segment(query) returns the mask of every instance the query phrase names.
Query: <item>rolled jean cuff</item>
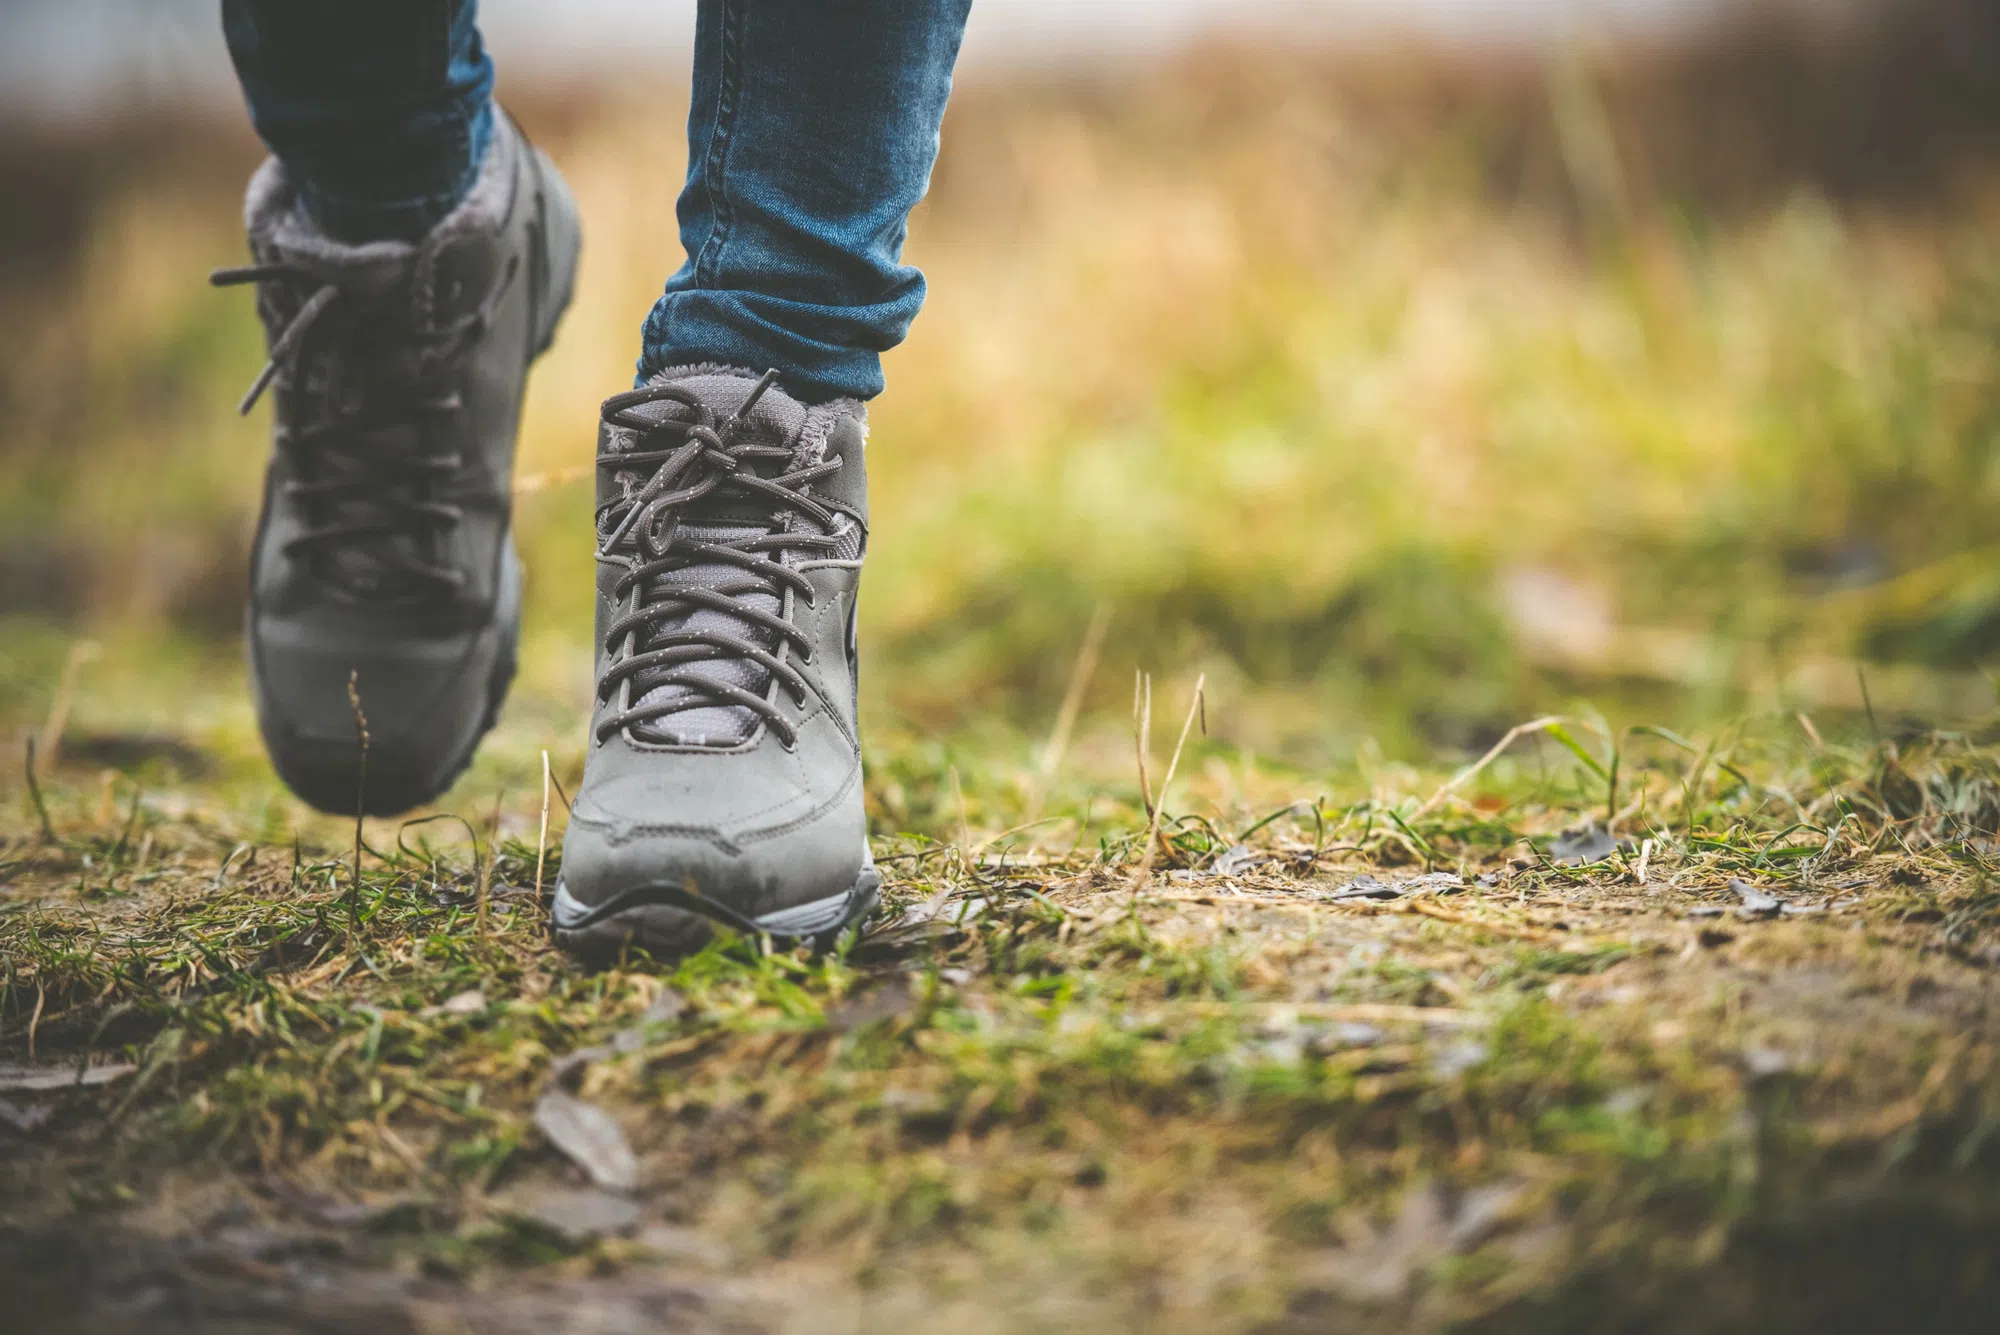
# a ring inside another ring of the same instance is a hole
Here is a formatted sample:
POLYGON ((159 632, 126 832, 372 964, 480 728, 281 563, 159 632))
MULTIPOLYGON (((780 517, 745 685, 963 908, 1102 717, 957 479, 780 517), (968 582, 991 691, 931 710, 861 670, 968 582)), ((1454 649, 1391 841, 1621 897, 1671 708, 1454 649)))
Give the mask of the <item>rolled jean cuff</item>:
MULTIPOLYGON (((637 381, 640 385, 663 369, 684 365, 714 363, 778 373, 778 383, 790 394, 808 404, 838 398, 873 399, 885 388, 880 353, 899 341, 910 320, 904 309, 888 314, 867 308, 844 310, 805 306, 746 292, 694 290, 668 293, 657 302, 645 325, 637 381)), ((900 305, 912 312, 923 298, 920 278, 900 305)))

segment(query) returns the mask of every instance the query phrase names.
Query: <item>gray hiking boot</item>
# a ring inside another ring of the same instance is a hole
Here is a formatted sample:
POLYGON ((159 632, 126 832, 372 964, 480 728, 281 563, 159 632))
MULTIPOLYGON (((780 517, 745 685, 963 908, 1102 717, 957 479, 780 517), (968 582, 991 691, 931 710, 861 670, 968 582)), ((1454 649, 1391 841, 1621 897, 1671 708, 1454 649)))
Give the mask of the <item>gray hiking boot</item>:
POLYGON ((496 717, 514 671, 523 574, 511 540, 511 484, 516 433, 527 366, 549 343, 571 293, 579 242, 575 205, 553 167, 502 114, 479 179, 463 203, 418 243, 341 244, 322 233, 300 208, 282 166, 270 160, 251 181, 245 210, 254 265, 214 275, 217 285, 256 282, 271 358, 242 405, 245 413, 268 386, 276 399, 273 454, 253 557, 246 632, 259 722, 274 768, 299 797, 325 811, 388 814, 428 802, 448 788, 496 717), (365 762, 349 693, 352 680, 368 727, 365 762))
POLYGON ((693 367, 670 371, 604 404, 599 449, 597 687, 589 756, 568 829, 553 910, 554 936, 569 949, 601 957, 629 942, 665 954, 695 948, 717 923, 744 933, 824 943, 873 909, 880 883, 868 851, 856 717, 854 611, 867 528, 863 405, 850 400, 806 407, 760 379, 727 368, 693 367))

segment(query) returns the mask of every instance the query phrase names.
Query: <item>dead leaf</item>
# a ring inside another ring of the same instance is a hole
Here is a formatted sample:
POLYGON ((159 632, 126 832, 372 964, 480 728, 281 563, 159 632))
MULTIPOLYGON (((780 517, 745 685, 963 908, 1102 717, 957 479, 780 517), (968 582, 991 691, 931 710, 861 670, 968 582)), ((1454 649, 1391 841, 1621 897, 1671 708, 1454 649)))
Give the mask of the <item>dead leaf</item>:
POLYGON ((1754 1083, 1769 1081, 1798 1071, 1800 1064, 1792 1055, 1777 1049, 1762 1045, 1751 1045, 1741 1052, 1741 1061, 1745 1074, 1754 1083))
POLYGON ((1446 1244, 1452 1252, 1463 1254, 1477 1249, 1506 1229, 1514 1219, 1527 1195, 1525 1184, 1505 1180, 1473 1188, 1458 1197, 1446 1244))
POLYGON ((428 1019, 444 1017, 463 1017, 481 1013, 487 1008, 488 1002, 482 990, 472 989, 455 995, 439 1004, 423 1008, 418 1013, 419 1018, 428 1019))
POLYGON ((1363 899, 1394 899, 1402 897, 1406 892, 1402 887, 1385 882, 1371 875, 1364 874, 1354 878, 1326 897, 1331 901, 1363 899))
POLYGON ((19 1105, 0 1098, 0 1123, 21 1134, 30 1134, 46 1123, 53 1114, 54 1107, 53 1103, 34 1103, 19 1105))
POLYGON ((638 1186, 638 1165, 620 1126, 605 1111, 562 1090, 550 1089, 537 1102, 534 1119, 536 1125, 553 1145, 582 1169, 596 1185, 610 1191, 633 1191, 638 1186))
POLYGON ((1737 911, 1739 916, 1747 918, 1770 917, 1778 915, 1784 908, 1783 901, 1741 880, 1731 879, 1727 887, 1738 896, 1740 903, 1737 911))
POLYGON ((1264 859, 1264 855, 1246 845, 1238 844, 1230 847, 1217 857, 1212 867, 1215 874, 1222 876, 1233 876, 1248 870, 1264 859))
POLYGON ((1308 1039, 1308 1047, 1315 1055, 1326 1056, 1344 1049, 1373 1047, 1384 1042, 1386 1037, 1384 1031, 1375 1025, 1357 1022, 1335 1022, 1312 1032, 1308 1039))
POLYGON ((556 1059, 550 1068, 549 1079, 552 1085, 566 1086, 573 1089, 580 1083, 583 1073, 593 1063, 617 1055, 614 1045, 591 1045, 571 1052, 556 1059))
POLYGON ((664 988, 640 1015, 640 1024, 669 1023, 679 1018, 689 1009, 686 1000, 679 992, 671 988, 664 988))
POLYGON ((1582 829, 1562 834, 1549 845, 1549 856, 1560 865, 1570 867, 1582 866, 1607 860, 1618 850, 1618 845, 1602 827, 1593 822, 1582 829))
POLYGON ((638 1227, 643 1213, 639 1204, 627 1198, 601 1189, 552 1186, 528 1186, 514 1192, 502 1203, 510 1213, 532 1222, 574 1244, 584 1244, 603 1237, 628 1234, 638 1227))
POLYGON ((102 1085, 134 1073, 138 1067, 129 1063, 110 1063, 102 1065, 84 1067, 80 1070, 74 1066, 44 1066, 0 1065, 0 1092, 33 1092, 102 1085))

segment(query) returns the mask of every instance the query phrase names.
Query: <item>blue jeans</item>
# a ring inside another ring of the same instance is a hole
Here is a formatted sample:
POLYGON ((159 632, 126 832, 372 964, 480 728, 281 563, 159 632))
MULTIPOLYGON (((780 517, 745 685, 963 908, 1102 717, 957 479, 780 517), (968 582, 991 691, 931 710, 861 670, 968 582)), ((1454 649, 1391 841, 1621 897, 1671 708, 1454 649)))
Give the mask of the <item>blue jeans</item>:
MULTIPOLYGON (((687 178, 676 209, 686 259, 645 321, 639 378, 673 365, 706 362, 779 372, 781 382, 800 398, 872 397, 883 388, 879 354, 902 340, 924 299, 923 277, 900 260, 908 216, 927 188, 970 0, 699 0, 687 178)), ((350 241, 420 237, 470 189, 491 132, 493 67, 476 29, 476 0, 221 0, 225 32, 259 135, 286 166, 308 208, 330 233, 350 241)))

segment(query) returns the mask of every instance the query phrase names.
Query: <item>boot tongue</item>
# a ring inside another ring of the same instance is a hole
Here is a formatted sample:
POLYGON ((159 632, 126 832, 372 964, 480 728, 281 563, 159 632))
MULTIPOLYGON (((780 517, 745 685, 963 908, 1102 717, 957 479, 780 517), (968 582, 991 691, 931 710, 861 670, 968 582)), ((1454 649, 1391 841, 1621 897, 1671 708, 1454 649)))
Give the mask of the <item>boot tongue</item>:
MULTIPOLYGON (((687 703, 692 706, 657 718, 632 729, 641 739, 660 744, 721 747, 749 741, 761 719, 742 706, 704 703, 709 694, 681 684, 649 685, 673 670, 644 674, 634 681, 634 702, 649 705, 687 703)), ((768 501, 723 486, 682 513, 678 534, 687 542, 725 544, 766 536, 778 526, 768 501)), ((757 379, 744 373, 699 368, 683 373, 665 372, 650 383, 672 383, 696 397, 720 425, 741 409, 756 387, 757 379)), ((807 416, 806 407, 773 386, 760 396, 736 434, 736 440, 784 444, 798 451, 807 416)), ((704 606, 658 622, 657 635, 689 630, 727 634, 775 651, 774 635, 746 618, 704 606)), ((716 657, 681 666, 678 673, 762 695, 770 686, 770 672, 752 660, 729 656, 718 648, 716 657)), ((649 598, 669 597, 675 587, 729 587, 752 577, 731 562, 696 562, 652 581, 649 598)), ((691 420, 694 414, 683 405, 668 401, 633 409, 635 415, 657 420, 691 420)), ((739 604, 775 615, 782 611, 781 599, 769 593, 737 595, 739 604)), ((769 476, 786 465, 759 463, 758 471, 769 476)))
MULTIPOLYGON (((754 391, 761 377, 742 371, 702 367, 665 371, 646 382, 650 385, 672 385, 698 400, 712 415, 718 426, 738 413, 754 391)), ((774 385, 758 397, 747 418, 738 428, 738 439, 767 443, 786 443, 796 446, 806 425, 808 408, 774 385)), ((654 421, 693 420, 693 413, 685 405, 669 400, 642 405, 632 410, 632 415, 654 421)))

